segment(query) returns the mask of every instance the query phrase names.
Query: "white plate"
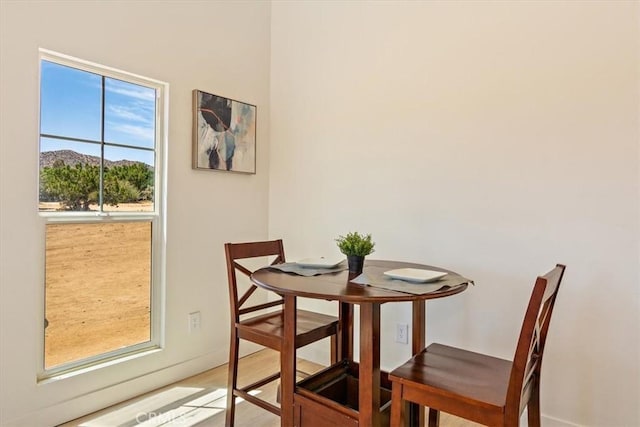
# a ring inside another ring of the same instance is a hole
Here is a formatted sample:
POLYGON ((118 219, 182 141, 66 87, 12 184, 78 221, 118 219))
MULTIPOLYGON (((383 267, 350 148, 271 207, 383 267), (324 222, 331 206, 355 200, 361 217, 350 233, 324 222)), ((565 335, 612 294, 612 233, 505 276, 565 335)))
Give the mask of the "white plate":
POLYGON ((306 258, 298 261, 295 263, 303 267, 314 268, 331 268, 335 267, 342 262, 345 258, 331 258, 320 257, 316 258, 306 258))
POLYGON ((447 273, 445 272, 411 268, 404 268, 400 269, 397 269, 384 272, 384 275, 393 278, 407 281, 424 283, 438 280, 445 276, 447 273))

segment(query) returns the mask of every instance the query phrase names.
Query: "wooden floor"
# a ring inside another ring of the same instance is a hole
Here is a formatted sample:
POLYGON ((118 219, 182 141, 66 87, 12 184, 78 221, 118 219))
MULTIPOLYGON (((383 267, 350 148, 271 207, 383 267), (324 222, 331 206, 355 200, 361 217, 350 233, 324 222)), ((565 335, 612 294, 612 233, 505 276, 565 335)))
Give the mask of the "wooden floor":
MULTIPOLYGON (((227 365, 219 367, 155 391, 76 420, 61 425, 60 427, 129 427, 136 426, 189 427, 193 426, 204 427, 217 427, 224 426, 224 414, 226 402, 227 365)), ((278 370, 279 362, 278 353, 268 350, 264 350, 241 359, 240 370, 241 384, 249 384, 258 378, 263 377, 278 370)), ((236 427, 279 427, 279 417, 246 402, 237 402, 236 419, 236 427)), ((442 413, 440 426, 445 427, 465 427, 478 425, 442 413)), ((261 396, 275 403, 277 381, 260 389, 261 396)), ((312 373, 323 367, 304 360, 298 360, 298 369, 303 372, 312 373)))

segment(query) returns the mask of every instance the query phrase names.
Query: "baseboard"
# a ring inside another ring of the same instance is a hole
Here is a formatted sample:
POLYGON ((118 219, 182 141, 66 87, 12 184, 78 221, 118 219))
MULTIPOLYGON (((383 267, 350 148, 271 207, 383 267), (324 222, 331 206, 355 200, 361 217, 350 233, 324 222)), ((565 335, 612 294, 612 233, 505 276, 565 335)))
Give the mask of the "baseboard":
POLYGON ((42 426, 55 426, 86 415, 159 388, 173 383, 215 367, 211 361, 216 359, 209 353, 198 357, 142 376, 98 391, 89 393, 55 405, 22 415, 5 423, 2 427, 20 427, 37 425, 42 426))
POLYGON ((585 426, 565 420, 553 417, 547 415, 541 414, 541 424, 547 427, 585 427, 585 426))

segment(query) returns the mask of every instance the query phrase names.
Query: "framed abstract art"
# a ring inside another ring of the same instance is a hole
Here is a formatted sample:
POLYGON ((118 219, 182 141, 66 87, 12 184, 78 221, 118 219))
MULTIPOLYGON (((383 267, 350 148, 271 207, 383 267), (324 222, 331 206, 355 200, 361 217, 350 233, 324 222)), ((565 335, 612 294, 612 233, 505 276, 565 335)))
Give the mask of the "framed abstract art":
POLYGON ((256 120, 257 106, 201 91, 196 89, 193 93, 193 168, 198 169, 226 171, 252 174, 256 174, 256 120))

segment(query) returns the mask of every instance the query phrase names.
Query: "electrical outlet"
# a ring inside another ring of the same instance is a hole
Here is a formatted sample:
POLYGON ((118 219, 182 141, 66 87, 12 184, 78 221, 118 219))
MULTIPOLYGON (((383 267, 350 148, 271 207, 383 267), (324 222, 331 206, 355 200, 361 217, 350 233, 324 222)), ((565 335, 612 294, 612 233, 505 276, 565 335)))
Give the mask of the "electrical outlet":
POLYGON ((396 326, 396 337, 395 341, 398 343, 404 344, 408 344, 408 325, 403 323, 398 323, 396 326))
POLYGON ((188 322, 188 327, 189 333, 191 333, 200 329, 201 327, 201 314, 198 310, 197 312, 189 313, 188 318, 189 324, 188 322))

